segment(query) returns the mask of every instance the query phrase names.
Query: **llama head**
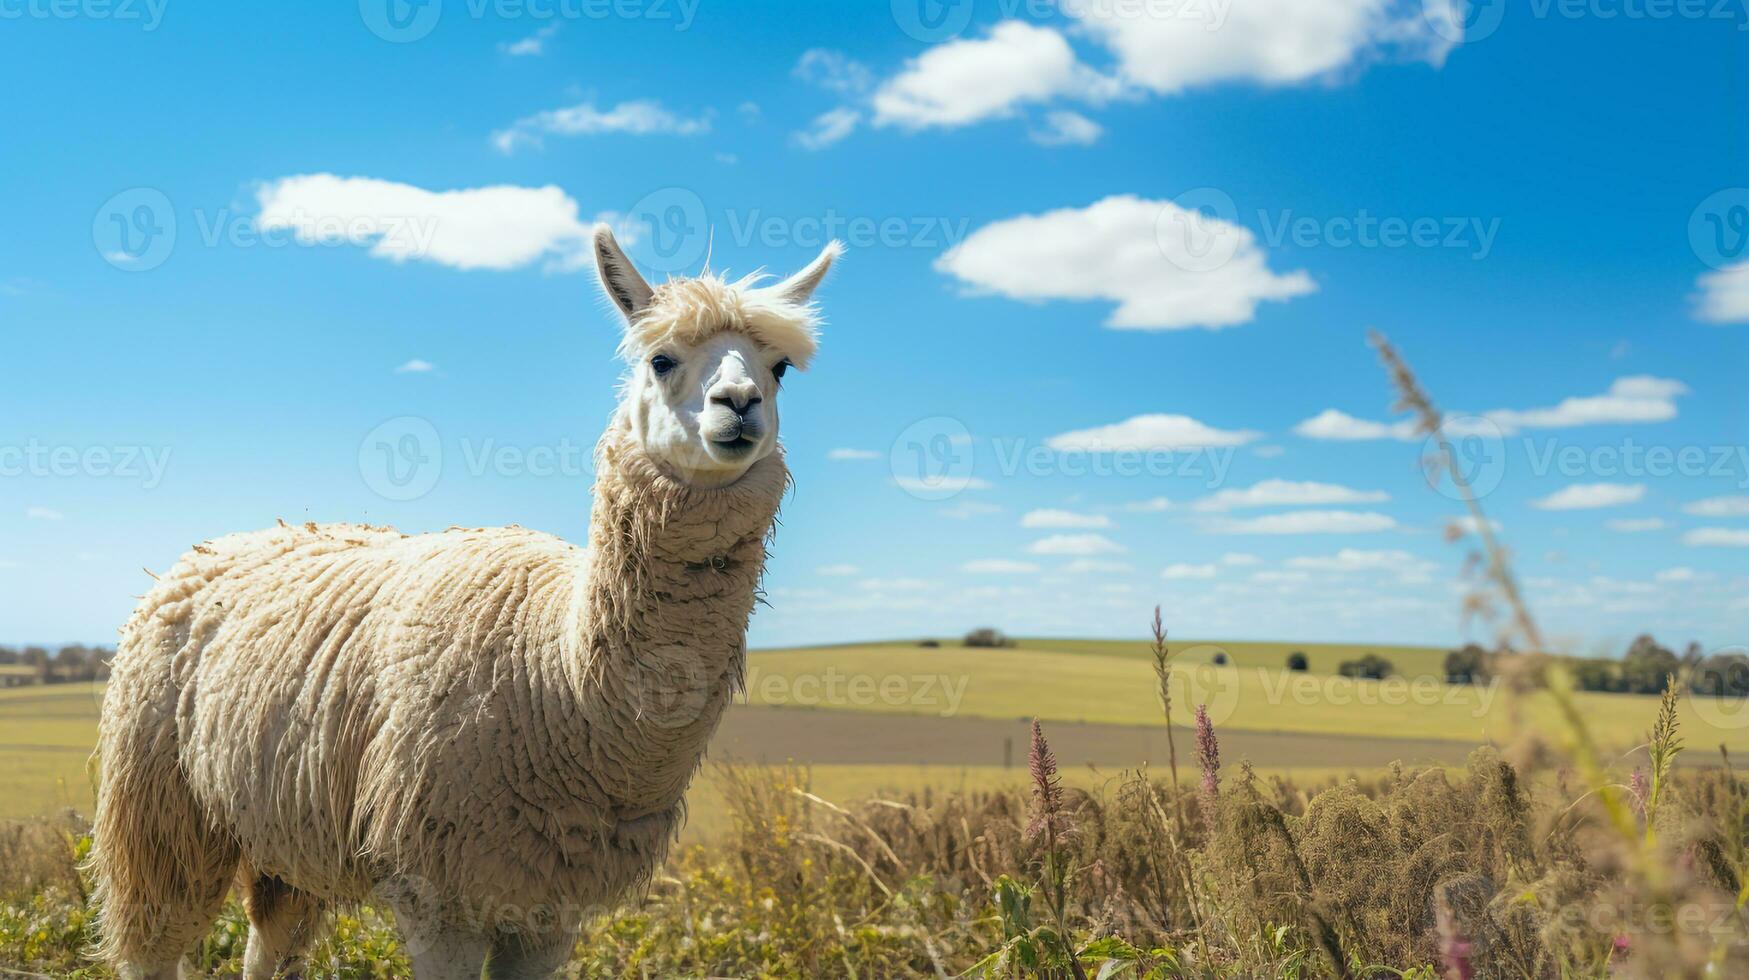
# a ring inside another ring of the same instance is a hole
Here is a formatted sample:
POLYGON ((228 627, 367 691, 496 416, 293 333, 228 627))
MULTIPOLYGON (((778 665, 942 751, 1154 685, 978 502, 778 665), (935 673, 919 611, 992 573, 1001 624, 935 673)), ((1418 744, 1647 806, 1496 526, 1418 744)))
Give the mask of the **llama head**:
POLYGON ((696 277, 673 279, 652 288, 635 269, 606 225, 597 225, 593 237, 602 288, 627 319, 620 352, 630 368, 617 412, 635 444, 687 485, 709 488, 729 485, 777 448, 778 422, 777 398, 786 370, 805 370, 816 349, 819 314, 811 299, 841 249, 834 240, 805 268, 786 280, 766 285, 759 273, 731 282, 707 271, 696 277))

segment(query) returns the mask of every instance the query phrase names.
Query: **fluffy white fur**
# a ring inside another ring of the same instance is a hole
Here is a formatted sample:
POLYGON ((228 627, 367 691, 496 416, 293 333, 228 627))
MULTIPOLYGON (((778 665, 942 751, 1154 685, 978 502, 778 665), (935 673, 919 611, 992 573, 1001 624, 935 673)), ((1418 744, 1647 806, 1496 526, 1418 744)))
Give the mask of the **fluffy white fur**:
MULTIPOLYGON (((372 899, 393 907, 420 978, 498 976, 548 976, 568 957, 580 919, 648 879, 682 820, 683 795, 743 669, 747 627, 787 472, 780 451, 750 454, 731 483, 711 489, 689 484, 665 456, 639 441, 625 402, 599 443, 589 549, 515 526, 408 536, 380 526, 314 524, 230 535, 195 547, 152 587, 124 628, 103 710, 94 868, 104 956, 132 975, 174 976, 183 954, 207 928, 233 881, 243 892, 252 927, 246 967, 253 978, 292 968, 328 906, 372 899)), ((797 278, 765 289, 708 277, 647 288, 603 231, 602 281, 628 315, 634 391, 642 357, 659 347, 683 358, 723 331, 799 366, 813 353, 814 311, 807 301, 832 255, 800 292, 797 278)), ((721 369, 695 383, 721 384, 721 369)))

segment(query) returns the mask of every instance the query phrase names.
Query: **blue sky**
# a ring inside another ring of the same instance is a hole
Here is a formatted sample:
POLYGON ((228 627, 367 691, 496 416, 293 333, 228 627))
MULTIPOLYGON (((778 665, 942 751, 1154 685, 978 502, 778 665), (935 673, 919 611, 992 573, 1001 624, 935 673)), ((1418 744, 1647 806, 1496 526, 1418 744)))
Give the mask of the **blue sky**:
POLYGON ((0 641, 109 641, 147 579, 197 540, 282 519, 388 522, 408 530, 517 522, 580 541, 587 533, 589 450, 614 402, 616 328, 577 245, 593 220, 613 221, 647 271, 800 267, 834 234, 851 247, 821 296, 829 321, 818 365, 786 386, 783 430, 796 479, 751 640, 760 645, 956 632, 978 625, 1061 635, 1136 636, 1155 602, 1182 637, 1453 643, 1486 630, 1459 621, 1466 544, 1442 533, 1459 506, 1420 475, 1421 439, 1403 434, 1365 332, 1388 332, 1444 407, 1464 416, 1460 442, 1549 632, 1577 651, 1616 651, 1637 631, 1722 648, 1749 634, 1749 355, 1749 49, 1741 4, 1657 6, 1611 0, 1448 9, 1444 0, 1128 0, 753 4, 706 0, 429 0, 422 6, 0 0, 1 164, 0 325, 7 365, 0 414, 0 641))

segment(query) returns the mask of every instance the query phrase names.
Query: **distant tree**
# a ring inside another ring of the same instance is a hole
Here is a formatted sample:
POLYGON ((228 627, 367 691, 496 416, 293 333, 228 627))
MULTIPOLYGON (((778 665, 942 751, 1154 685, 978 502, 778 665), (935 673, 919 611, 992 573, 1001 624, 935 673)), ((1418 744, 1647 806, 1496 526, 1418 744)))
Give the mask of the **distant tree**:
POLYGON ((966 647, 994 648, 1010 646, 1011 642, 1001 631, 993 628, 978 628, 966 634, 963 642, 966 647))
POLYGON ((1216 665, 1226 665, 1229 661, 1228 655, 1224 652, 1218 652, 1213 655, 1212 662, 1216 665))
POLYGON ((1489 676, 1487 651, 1475 644, 1469 644, 1460 649, 1452 651, 1445 657, 1444 666, 1447 682, 1455 684, 1474 684, 1485 683, 1489 676))
POLYGON ((41 681, 45 683, 52 683, 54 679, 54 674, 49 653, 45 648, 34 646, 27 646, 21 651, 20 658, 21 662, 38 669, 41 681))
POLYGON ((1681 665, 1675 653, 1661 646, 1649 635, 1641 635, 1635 639, 1622 661, 1621 674, 1621 685, 1623 690, 1631 693, 1652 694, 1662 694, 1669 676, 1679 672, 1681 665))
POLYGON ((1374 653, 1368 652, 1357 660, 1346 661, 1339 665, 1338 671, 1341 676, 1353 678, 1382 679, 1394 673, 1393 664, 1374 653))
POLYGON ((1704 648, 1698 641, 1691 641, 1685 649, 1681 659, 1683 667, 1691 670, 1697 668, 1707 659, 1705 653, 1704 648))
POLYGON ((10 647, 0 646, 0 666, 11 665, 15 665, 19 663, 20 656, 18 651, 10 647))
POLYGON ((933 639, 926 639, 919 642, 919 647, 928 648, 938 648, 940 645, 940 641, 933 639))
POLYGON ((1287 659, 1286 664, 1288 671, 1304 672, 1309 669, 1309 662, 1305 653, 1296 651, 1290 654, 1287 659))
POLYGON ((1703 661, 1692 677, 1691 688, 1697 694, 1721 697, 1749 697, 1749 658, 1741 654, 1718 654, 1703 661))
POLYGON ((1575 686, 1584 691, 1603 692, 1615 691, 1620 689, 1618 670, 1614 663, 1602 659, 1586 658, 1573 661, 1571 665, 1575 686))

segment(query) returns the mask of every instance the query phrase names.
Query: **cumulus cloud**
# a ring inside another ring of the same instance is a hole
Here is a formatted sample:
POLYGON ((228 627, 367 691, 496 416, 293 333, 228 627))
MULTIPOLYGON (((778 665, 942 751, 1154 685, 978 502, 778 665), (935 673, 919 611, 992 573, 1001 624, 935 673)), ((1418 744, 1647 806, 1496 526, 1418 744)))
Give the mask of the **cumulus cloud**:
POLYGON ((1223 490, 1195 502, 1191 509, 1206 512, 1219 512, 1237 509, 1287 505, 1300 506, 1376 503, 1389 500, 1389 495, 1381 491, 1362 491, 1339 485, 1314 482, 1298 482, 1270 478, 1248 488, 1223 490))
POLYGON ((436 370, 436 365, 431 362, 417 358, 413 358, 394 368, 394 373, 429 373, 436 370))
POLYGON ((1081 64, 1061 32, 1014 19, 998 22, 986 37, 957 39, 933 46, 879 86, 873 95, 874 123, 878 126, 894 125, 908 129, 961 126, 987 119, 1011 115, 1019 105, 1067 96, 1100 100, 1117 95, 1117 84, 1081 64))
POLYGON ((1108 516, 1100 514, 1087 514, 1055 509, 1037 509, 1024 514, 1020 523, 1023 528, 1074 529, 1101 529, 1113 527, 1113 523, 1108 516))
POLYGON ((1667 522, 1661 518, 1634 518, 1612 519, 1606 522, 1606 527, 1610 530, 1620 533, 1643 533, 1661 530, 1669 526, 1667 522))
POLYGON ((1163 496, 1159 496, 1139 501, 1126 502, 1123 506, 1124 511, 1139 513, 1154 513, 1166 511, 1172 506, 1169 499, 1163 496))
POLYGON ((1714 547, 1749 547, 1749 530, 1708 527, 1689 531, 1683 537, 1683 543, 1691 546, 1714 547))
POLYGON ((1055 110, 1045 114, 1043 125, 1036 127, 1029 131, 1029 137, 1033 142, 1046 146, 1079 145, 1084 146, 1096 143, 1105 130, 1099 124, 1079 113, 1067 110, 1055 110))
POLYGON ((1213 564, 1191 564, 1180 563, 1169 565, 1162 570, 1161 577, 1168 580, 1203 580, 1215 578, 1219 573, 1218 567, 1213 564))
POLYGON ((861 572, 857 565, 839 563, 815 567, 815 575, 829 577, 842 577, 855 576, 861 572))
POLYGON ((834 461, 859 461, 880 459, 883 455, 877 451, 853 448, 836 448, 828 451, 827 458, 834 461))
POLYGON ((1545 497, 1531 502, 1531 506, 1538 509, 1559 511, 1607 508, 1638 502, 1644 498, 1647 488, 1642 484, 1593 483, 1571 485, 1545 497))
POLYGON ((546 41, 555 36, 560 26, 557 22, 541 28, 531 35, 513 42, 502 43, 499 47, 502 52, 513 57, 529 57, 544 54, 546 41))
POLYGON ((794 133, 793 138, 797 144, 808 150, 819 150, 838 142, 853 133, 861 119, 860 111, 847 107, 839 107, 823 113, 813 119, 808 128, 794 133))
POLYGON ((1221 564, 1233 567, 1247 567, 1259 565, 1263 560, 1259 557, 1252 554, 1228 552, 1221 557, 1221 564))
POLYGON ((859 95, 869 89, 873 82, 873 75, 867 67, 840 51, 820 48, 804 51, 791 73, 802 81, 845 96, 859 95))
POLYGON ((540 112, 520 119, 505 129, 494 132, 490 140, 499 151, 507 154, 528 146, 541 146, 543 135, 574 136, 620 133, 634 135, 670 134, 675 135, 696 135, 710 131, 709 116, 686 117, 667 109, 655 100, 641 99, 621 102, 603 111, 592 102, 540 112))
POLYGON ((1126 549, 1103 535, 1088 533, 1084 534, 1062 534, 1049 536, 1034 542, 1026 548, 1029 553, 1039 555, 1088 556, 1123 553, 1126 549))
POLYGON ((1749 322, 1749 260, 1701 276, 1697 284, 1700 289, 1695 314, 1699 320, 1720 324, 1749 322))
POLYGON ((1440 64, 1453 43, 1435 29, 1422 0, 1253 0, 1223 5, 1187 4, 1165 16, 1136 16, 1134 5, 1118 0, 1095 0, 1075 6, 1081 25, 1115 54, 1124 81, 1160 94, 1176 94, 1189 88, 1229 82, 1249 82, 1269 86, 1291 85, 1330 75, 1372 60, 1397 57, 1440 64))
POLYGON ((1749 495, 1729 495, 1703 499, 1684 505, 1682 509, 1684 513, 1696 516, 1715 518, 1724 517, 1740 517, 1749 516, 1749 495))
POLYGON ((1069 208, 999 220, 979 228, 936 260, 935 269, 960 280, 971 290, 1026 301, 1059 300, 1105 300, 1118 304, 1104 322, 1109 328, 1146 330, 1231 327, 1252 321, 1259 303, 1284 301, 1313 292, 1316 286, 1304 270, 1282 274, 1270 270, 1266 255, 1250 230, 1169 201, 1115 194, 1083 208, 1069 208), (1167 248, 1182 239, 1186 228, 1194 228, 1202 258, 1192 262, 1167 248))
POLYGON ((1386 515, 1374 512, 1306 510, 1264 516, 1245 520, 1225 519, 1209 523, 1205 529, 1218 533, 1264 535, 1365 533, 1374 533, 1390 530, 1398 526, 1394 519, 1386 515))
POLYGON ((298 242, 309 245, 346 243, 368 247, 370 255, 399 263, 411 260, 429 261, 459 269, 511 270, 544 260, 550 269, 575 269, 589 262, 590 224, 579 219, 577 203, 556 186, 533 188, 504 185, 437 192, 393 181, 319 173, 287 177, 266 183, 257 190, 257 225, 264 231, 290 230, 298 242))
POLYGON ((959 567, 962 572, 970 574, 1032 574, 1041 570, 1037 564, 1029 562, 1005 559, 979 559, 966 562, 959 567))
POLYGON ((1187 416, 1171 414, 1149 414, 1134 417, 1115 424, 1063 433, 1046 439, 1047 446, 1058 451, 1102 452, 1140 452, 1173 451, 1242 445, 1259 438, 1262 434, 1248 430, 1219 430, 1187 416))
MULTIPOLYGON (((1498 409, 1480 413, 1481 417, 1505 436, 1522 429, 1561 428, 1617 423, 1651 423, 1667 421, 1678 417, 1676 398, 1691 393, 1687 385, 1675 380, 1642 375, 1618 378, 1603 395, 1568 398, 1553 406, 1520 410, 1498 409)), ((1419 438, 1414 421, 1381 422, 1359 419, 1335 409, 1329 409, 1294 426, 1294 433, 1313 439, 1351 441, 1394 439, 1407 441, 1419 438)), ((1462 425, 1466 431, 1487 431, 1480 423, 1462 421, 1466 413, 1450 413, 1448 429, 1462 425)))

